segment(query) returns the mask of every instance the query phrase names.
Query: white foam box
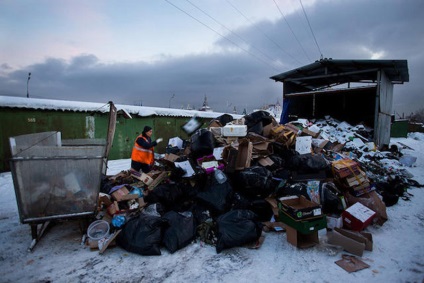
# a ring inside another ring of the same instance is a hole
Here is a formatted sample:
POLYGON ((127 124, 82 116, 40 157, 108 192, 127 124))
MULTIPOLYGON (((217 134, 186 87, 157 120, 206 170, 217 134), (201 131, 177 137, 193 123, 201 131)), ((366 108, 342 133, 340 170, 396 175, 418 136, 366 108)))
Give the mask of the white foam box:
POLYGON ((243 137, 247 135, 247 125, 234 125, 232 124, 228 125, 228 124, 224 126, 221 131, 223 136, 230 137, 243 137))

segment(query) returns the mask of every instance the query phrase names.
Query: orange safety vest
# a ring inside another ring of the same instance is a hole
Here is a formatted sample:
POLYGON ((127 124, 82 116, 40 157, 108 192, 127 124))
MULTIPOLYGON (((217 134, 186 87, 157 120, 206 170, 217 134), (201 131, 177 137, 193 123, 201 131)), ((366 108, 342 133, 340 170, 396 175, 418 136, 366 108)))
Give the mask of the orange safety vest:
POLYGON ((154 147, 147 149, 142 147, 137 144, 137 139, 141 137, 142 138, 147 142, 149 141, 141 134, 136 138, 132 152, 131 157, 132 160, 135 161, 146 164, 150 165, 154 163, 154 147))

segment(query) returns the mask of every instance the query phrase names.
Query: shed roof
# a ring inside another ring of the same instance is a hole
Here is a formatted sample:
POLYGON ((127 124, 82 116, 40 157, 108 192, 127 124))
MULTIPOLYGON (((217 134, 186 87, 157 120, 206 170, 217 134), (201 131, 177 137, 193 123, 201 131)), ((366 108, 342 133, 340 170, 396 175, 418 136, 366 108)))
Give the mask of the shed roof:
POLYGON ((401 84, 409 81, 409 76, 407 60, 335 60, 326 58, 318 60, 311 64, 270 77, 274 80, 282 82, 290 82, 311 90, 321 89, 327 87, 353 82, 371 83, 376 82, 377 76, 377 71, 381 70, 385 72, 391 82, 395 84, 401 84))
MULTIPOLYGON (((63 111, 86 112, 94 112, 105 113, 109 112, 108 103, 85 102, 75 101, 60 100, 44 99, 28 98, 5 96, 0 96, 0 108, 9 108, 32 109, 63 111)), ((132 115, 137 115, 142 117, 153 116, 192 117, 196 116, 202 118, 215 118, 225 114, 225 113, 178 109, 154 107, 138 106, 115 104, 115 105, 118 110, 122 109, 131 114, 132 115)), ((242 117, 242 115, 234 114, 230 114, 236 119, 242 117)))

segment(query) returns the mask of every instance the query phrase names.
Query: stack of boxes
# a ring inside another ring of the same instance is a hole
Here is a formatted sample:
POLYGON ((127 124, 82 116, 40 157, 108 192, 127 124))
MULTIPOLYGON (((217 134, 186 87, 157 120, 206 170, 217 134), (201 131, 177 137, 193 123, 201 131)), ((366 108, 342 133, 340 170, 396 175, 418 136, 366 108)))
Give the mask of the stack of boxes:
POLYGON ((340 159, 332 162, 332 167, 335 179, 339 186, 346 189, 353 195, 357 197, 369 192, 373 190, 367 177, 365 172, 361 170, 361 169, 358 163, 350 159, 340 159))
POLYGON ((286 233, 288 242, 293 245, 300 248, 306 248, 311 247, 319 243, 318 231, 327 227, 326 215, 322 213, 321 205, 308 200, 303 196, 292 196, 285 198, 279 198, 279 218, 281 222, 285 223, 286 233))

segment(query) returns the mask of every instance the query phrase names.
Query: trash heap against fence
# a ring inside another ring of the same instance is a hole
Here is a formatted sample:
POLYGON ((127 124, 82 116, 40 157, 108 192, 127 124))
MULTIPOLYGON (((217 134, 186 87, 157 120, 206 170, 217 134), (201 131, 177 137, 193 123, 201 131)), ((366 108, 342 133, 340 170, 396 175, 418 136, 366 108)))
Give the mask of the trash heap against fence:
POLYGON ((114 176, 104 176, 99 199, 97 220, 109 225, 97 239, 94 235, 93 224, 89 226, 88 245, 103 252, 109 246, 118 245, 128 251, 142 255, 160 255, 163 248, 173 253, 196 241, 215 246, 217 253, 235 247, 259 248, 265 238, 265 233, 285 233, 288 243, 300 248, 308 248, 320 243, 318 230, 327 229, 328 244, 338 246, 355 255, 362 256, 363 250, 372 250, 372 235, 365 229, 370 225, 383 225, 387 220, 386 207, 396 204, 400 198, 407 200, 412 196, 407 190, 410 186, 420 186, 406 168, 413 165, 417 158, 402 154, 403 144, 383 145, 379 151, 372 141, 373 130, 364 125, 353 126, 330 117, 314 120, 299 119, 283 125, 278 123, 265 111, 258 111, 237 120, 226 114, 211 121, 207 127, 193 131, 188 141, 177 137, 169 139, 165 154, 157 154, 154 169, 147 174, 124 169, 114 176))

